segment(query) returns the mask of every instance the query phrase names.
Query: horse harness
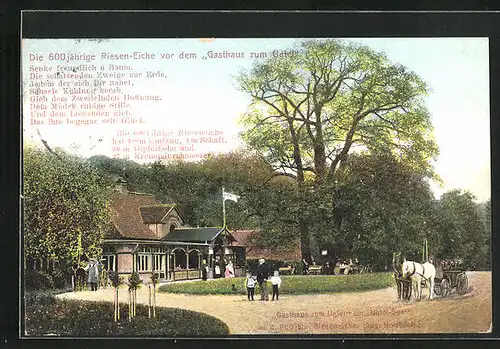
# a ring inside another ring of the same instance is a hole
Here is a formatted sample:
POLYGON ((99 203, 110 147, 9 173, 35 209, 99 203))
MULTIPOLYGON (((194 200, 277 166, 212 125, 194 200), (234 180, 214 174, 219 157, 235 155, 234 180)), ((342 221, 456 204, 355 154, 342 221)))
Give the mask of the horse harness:
MULTIPOLYGON (((416 271, 415 262, 412 262, 413 266, 413 272, 409 275, 410 277, 414 275, 415 273, 416 275, 416 271)), ((421 264, 423 269, 422 274, 419 275, 425 279, 428 279, 424 277, 425 273, 425 268, 423 264, 421 264)))

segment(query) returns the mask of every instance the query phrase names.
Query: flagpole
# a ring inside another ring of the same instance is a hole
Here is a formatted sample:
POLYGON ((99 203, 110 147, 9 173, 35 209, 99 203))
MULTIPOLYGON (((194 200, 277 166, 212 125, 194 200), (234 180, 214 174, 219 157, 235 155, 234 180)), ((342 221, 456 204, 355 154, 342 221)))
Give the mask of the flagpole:
POLYGON ((226 219, 225 202, 224 187, 222 187, 222 193, 223 209, 223 229, 226 228, 226 219))

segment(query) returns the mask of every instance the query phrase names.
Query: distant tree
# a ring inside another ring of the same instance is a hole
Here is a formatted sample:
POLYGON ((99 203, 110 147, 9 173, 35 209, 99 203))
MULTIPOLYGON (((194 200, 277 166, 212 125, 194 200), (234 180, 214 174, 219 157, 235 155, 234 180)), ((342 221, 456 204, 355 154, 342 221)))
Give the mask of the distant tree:
POLYGON ((103 180, 113 186, 119 177, 127 181, 127 190, 135 192, 150 192, 152 184, 149 181, 149 174, 150 164, 139 164, 131 160, 110 158, 104 155, 94 156, 87 159, 87 163, 97 170, 100 173, 104 176, 103 180))
POLYGON ((485 260, 484 250, 488 243, 487 237, 485 235, 484 222, 481 218, 476 199, 469 191, 455 189, 447 192, 442 195, 439 203, 439 216, 440 218, 438 228, 440 235, 440 256, 444 258, 463 258, 466 264, 472 267, 476 266, 485 260))
MULTIPOLYGON (((479 263, 480 268, 487 270, 491 270, 491 255, 492 241, 491 237, 492 233, 491 220, 491 199, 486 200, 480 207, 482 215, 483 225, 483 232, 482 243, 485 243, 481 247, 481 260, 479 263)), ((481 244, 481 238, 480 241, 481 244)))

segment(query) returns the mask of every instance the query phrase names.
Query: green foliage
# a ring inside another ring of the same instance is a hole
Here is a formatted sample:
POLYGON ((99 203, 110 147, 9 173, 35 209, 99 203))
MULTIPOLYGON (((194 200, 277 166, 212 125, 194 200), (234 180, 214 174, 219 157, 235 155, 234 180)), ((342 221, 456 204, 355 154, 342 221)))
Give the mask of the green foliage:
MULTIPOLYGON (((352 292, 373 290, 393 286, 394 282, 393 274, 389 273, 371 273, 369 274, 359 274, 336 276, 303 276, 299 275, 291 276, 281 276, 282 280, 282 285, 280 289, 280 294, 318 294, 344 292, 352 292)), ((195 294, 233 294, 246 295, 245 278, 241 277, 239 278, 223 279, 216 279, 205 281, 198 281, 187 283, 180 283, 160 286, 159 292, 195 294), (235 292, 232 288, 233 283, 237 287, 235 292)), ((255 292, 259 290, 258 284, 255 292)))
POLYGON ((443 194, 440 200, 438 210, 439 220, 437 224, 437 229, 440 234, 440 244, 442 248, 439 251, 437 258, 462 258, 466 266, 470 268, 477 268, 482 269, 489 268, 490 264, 491 230, 487 228, 488 215, 491 211, 488 207, 489 203, 485 203, 483 209, 483 215, 481 212, 481 206, 475 203, 475 198, 469 191, 453 190, 443 194))
POLYGON ((24 147, 23 183, 24 193, 24 252, 27 259, 32 258, 55 259, 62 265, 70 265, 78 261, 78 255, 97 256, 100 252, 99 244, 106 230, 110 227, 111 219, 108 200, 109 192, 101 176, 81 159, 58 150, 58 155, 30 147, 24 147), (79 249, 79 236, 81 236, 81 249, 79 249))
POLYGON ((116 288, 120 286, 123 282, 121 278, 118 273, 118 272, 111 270, 108 272, 108 276, 112 286, 116 288))
POLYGON ((87 161, 87 163, 98 171, 103 177, 107 184, 111 186, 115 184, 117 179, 121 178, 127 181, 127 186, 130 192, 147 192, 151 189, 151 184, 149 181, 149 165, 142 165, 130 160, 122 159, 114 159, 101 155, 90 157, 87 161))
POLYGON ((51 276, 45 272, 34 270, 26 270, 25 275, 25 286, 27 290, 46 290, 54 288, 54 282, 51 276))
POLYGON ((491 270, 491 237, 492 233, 491 220, 491 200, 488 200, 480 205, 479 206, 479 214, 483 223, 482 236, 479 240, 480 245, 480 258, 478 258, 477 265, 478 268, 484 270, 491 270))
POLYGON ((62 270, 58 268, 56 268, 53 272, 51 276, 53 280, 55 289, 63 289, 70 285, 71 285, 72 270, 70 269, 62 270))
POLYGON ((157 285, 159 284, 159 274, 155 272, 153 274, 152 272, 151 279, 151 283, 156 286, 157 285))
POLYGON ((362 144, 371 151, 384 152, 388 151, 400 154, 415 167, 428 172, 431 168, 429 161, 437 156, 438 150, 432 134, 432 126, 430 116, 423 102, 423 98, 428 92, 427 86, 416 74, 400 64, 391 62, 384 54, 376 52, 366 46, 349 43, 338 40, 307 40, 297 42, 295 49, 299 54, 286 57, 274 57, 257 61, 251 70, 244 71, 236 78, 240 88, 253 98, 252 104, 241 120, 245 130, 242 134, 243 139, 252 147, 268 158, 270 163, 297 169, 311 167, 316 176, 325 174, 328 154, 334 154, 338 160, 345 155, 340 152, 344 149, 348 151, 353 144, 362 144), (299 151, 302 164, 289 160, 298 160, 294 151, 299 151))
MULTIPOLYGON (((330 229, 327 222, 332 220, 331 200, 336 186, 336 173, 357 147, 362 147, 372 154, 389 154, 399 158, 416 172, 428 177, 435 177, 432 161, 437 158, 438 149, 434 139, 430 115, 425 106, 423 98, 427 93, 427 87, 418 75, 401 65, 390 61, 384 54, 376 52, 365 46, 327 39, 329 40, 299 40, 294 48, 297 54, 285 57, 270 56, 267 60, 256 61, 252 69, 243 72, 236 78, 241 90, 251 96, 252 101, 241 121, 244 129, 241 134, 242 139, 276 168, 296 174, 298 202, 290 207, 299 212, 297 225, 302 244, 302 255, 308 259, 310 230, 319 236, 330 229), (312 226, 311 222, 320 222, 323 226, 312 226)), ((284 231, 282 225, 278 231, 284 231)))
POLYGON ((424 238, 428 238, 430 246, 437 249, 435 231, 433 224, 432 215, 436 205, 433 195, 424 177, 407 164, 388 155, 372 155, 363 153, 356 155, 351 155, 348 161, 338 172, 336 186, 330 189, 334 194, 329 204, 327 195, 321 200, 327 205, 319 222, 336 222, 332 225, 313 224, 319 242, 329 250, 332 255, 345 259, 357 257, 362 265, 370 264, 379 270, 384 270, 386 266, 390 266, 392 251, 401 251, 407 254, 407 258, 420 258, 418 254, 414 254, 421 246, 424 238), (329 209, 332 216, 327 215, 329 209))
POLYGON ((143 305, 137 305, 137 315, 129 322, 127 318, 127 306, 121 306, 121 319, 127 319, 119 322, 113 322, 113 302, 97 302, 57 299, 52 296, 31 295, 26 297, 26 335, 37 336, 53 333, 59 336, 84 337, 107 336, 147 336, 154 337, 159 336, 163 337, 190 336, 225 336, 229 334, 229 329, 221 320, 205 314, 192 311, 174 308, 156 308, 156 318, 148 318, 148 308, 143 305))
POLYGON ((134 290, 135 290, 140 287, 140 285, 142 282, 142 280, 141 280, 138 272, 134 272, 130 274, 128 278, 128 283, 129 289, 134 290))

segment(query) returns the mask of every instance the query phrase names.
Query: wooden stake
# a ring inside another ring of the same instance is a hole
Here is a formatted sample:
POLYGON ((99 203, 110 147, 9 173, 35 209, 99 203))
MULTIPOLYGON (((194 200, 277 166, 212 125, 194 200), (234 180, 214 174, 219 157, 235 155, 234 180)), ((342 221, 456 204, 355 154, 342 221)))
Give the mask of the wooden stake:
POLYGON ((132 290, 128 290, 128 321, 132 321, 132 290))
POLYGON ((153 316, 155 319, 156 315, 156 285, 154 285, 153 288, 153 303, 154 301, 153 310, 153 316))
POLYGON ((133 304, 133 315, 134 317, 136 316, 136 312, 137 296, 136 289, 134 289, 133 292, 133 299, 134 297, 133 304))
POLYGON ((117 318, 119 322, 120 319, 120 314, 119 297, 119 291, 117 286, 116 290, 117 306, 117 318))
POLYGON ((114 298, 114 320, 116 323, 117 319, 117 295, 115 291, 114 298))
POLYGON ((148 286, 149 295, 148 300, 148 317, 151 318, 151 309, 152 305, 151 292, 151 287, 149 284, 148 286))

